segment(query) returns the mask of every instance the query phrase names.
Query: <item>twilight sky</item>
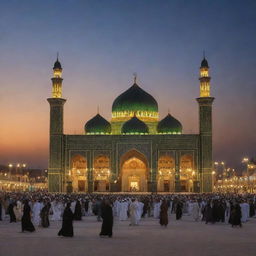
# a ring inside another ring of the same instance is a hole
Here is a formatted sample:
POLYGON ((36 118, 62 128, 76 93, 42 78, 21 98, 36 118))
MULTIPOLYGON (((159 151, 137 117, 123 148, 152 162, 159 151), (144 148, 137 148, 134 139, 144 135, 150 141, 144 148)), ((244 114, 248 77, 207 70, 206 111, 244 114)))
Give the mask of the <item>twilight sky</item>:
POLYGON ((194 1, 176 0, 100 0, 35 0, 31 1, 9 0, 0 0, 0 164, 24 162, 31 167, 47 168, 48 158, 49 105, 46 99, 51 96, 51 86, 52 68, 58 50, 63 68, 63 95, 67 100, 65 107, 65 134, 82 133, 85 122, 96 114, 98 104, 101 115, 110 120, 112 103, 117 96, 133 84, 132 73, 138 72, 138 84, 158 101, 161 119, 170 108, 170 113, 182 122, 185 133, 198 133, 198 106, 195 98, 199 96, 198 72, 204 49, 210 66, 212 95, 215 99, 213 111, 214 131, 214 160, 227 162, 227 166, 238 167, 243 156, 255 156, 256 142, 256 86, 255 81, 256 59, 256 1, 242 0, 198 0, 194 1))

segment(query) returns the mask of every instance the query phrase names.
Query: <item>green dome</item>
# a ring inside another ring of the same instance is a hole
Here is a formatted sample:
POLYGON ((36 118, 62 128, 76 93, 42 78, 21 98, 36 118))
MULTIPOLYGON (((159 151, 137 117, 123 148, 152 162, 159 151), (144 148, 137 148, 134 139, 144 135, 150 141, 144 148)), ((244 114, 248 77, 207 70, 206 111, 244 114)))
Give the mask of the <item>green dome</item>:
POLYGON ((99 114, 96 115, 96 116, 91 119, 86 123, 84 127, 86 135, 87 134, 107 134, 111 133, 111 127, 110 123, 99 114))
POLYGON ((167 116, 158 123, 157 130, 158 133, 169 134, 181 134, 182 132, 182 125, 179 121, 169 114, 167 116))
POLYGON ((126 134, 145 134, 149 133, 149 130, 147 125, 142 121, 135 116, 123 124, 121 131, 121 133, 126 134))
POLYGON ((149 94, 142 89, 135 83, 130 87, 130 88, 116 98, 112 106, 112 112, 127 111, 135 111, 133 112, 139 111, 143 111, 158 112, 158 105, 155 99, 149 94))

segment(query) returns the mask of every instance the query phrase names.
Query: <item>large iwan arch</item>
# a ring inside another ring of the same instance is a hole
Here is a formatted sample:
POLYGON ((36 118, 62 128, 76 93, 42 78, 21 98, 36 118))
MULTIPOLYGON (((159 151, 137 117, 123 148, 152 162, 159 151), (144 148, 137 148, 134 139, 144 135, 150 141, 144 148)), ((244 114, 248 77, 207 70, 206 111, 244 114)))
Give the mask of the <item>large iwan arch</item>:
POLYGON ((149 173, 148 162, 145 156, 145 155, 134 149, 133 149, 124 154, 121 158, 120 165, 120 171, 121 191, 124 192, 147 192, 148 190, 148 183, 149 173))

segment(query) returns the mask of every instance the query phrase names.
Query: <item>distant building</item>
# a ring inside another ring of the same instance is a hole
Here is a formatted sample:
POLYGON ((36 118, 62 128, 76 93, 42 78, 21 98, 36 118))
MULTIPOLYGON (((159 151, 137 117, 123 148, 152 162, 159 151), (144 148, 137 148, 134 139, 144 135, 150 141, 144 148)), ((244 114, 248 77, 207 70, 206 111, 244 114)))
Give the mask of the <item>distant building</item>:
POLYGON ((22 167, 18 167, 11 164, 10 163, 8 168, 8 166, 0 165, 0 191, 17 191, 15 192, 22 191, 29 191, 46 190, 47 188, 47 175, 45 171, 37 169, 30 169, 22 167))
POLYGON ((50 106, 50 152, 48 174, 48 188, 50 192, 164 192, 212 192, 212 105, 214 98, 210 96, 210 83, 208 61, 204 57, 200 68, 200 96, 197 100, 199 107, 199 134, 183 134, 181 123, 169 113, 166 117, 159 121, 158 104, 155 99, 138 85, 135 76, 133 85, 114 100, 112 107, 112 119, 108 121, 102 117, 99 113, 86 123, 84 135, 68 135, 63 133, 63 112, 66 99, 62 99, 62 67, 58 58, 53 67, 52 90, 52 97, 48 99, 50 106))

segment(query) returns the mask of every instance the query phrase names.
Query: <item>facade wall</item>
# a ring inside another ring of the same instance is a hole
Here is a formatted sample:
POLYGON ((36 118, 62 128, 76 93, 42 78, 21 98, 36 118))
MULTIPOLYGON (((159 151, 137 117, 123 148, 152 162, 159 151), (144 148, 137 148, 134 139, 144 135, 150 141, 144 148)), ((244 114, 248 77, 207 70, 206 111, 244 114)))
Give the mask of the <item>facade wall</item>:
MULTIPOLYGON (((145 156, 148 166, 148 192, 157 192, 158 162, 159 157, 164 154, 169 154, 173 156, 175 160, 175 191, 180 192, 180 160, 182 155, 189 154, 193 156, 193 168, 196 174, 194 180, 195 184, 198 184, 200 175, 199 163, 199 154, 200 144, 199 135, 63 135, 62 140, 63 149, 62 158, 63 158, 60 176, 49 176, 49 184, 55 184, 57 178, 61 178, 61 180, 57 182, 62 182, 61 190, 66 191, 70 172, 72 165, 71 160, 73 156, 80 155, 86 158, 87 166, 87 173, 86 171, 89 193, 94 191, 93 183, 94 179, 93 175, 94 171, 93 163, 97 156, 102 155, 108 156, 110 160, 110 175, 109 179, 110 183, 110 190, 116 192, 121 190, 121 165, 122 157, 129 151, 134 150, 145 156)), ((51 156, 52 162, 54 158, 58 162, 58 157, 51 156)), ((198 190, 195 187, 194 191, 198 190)))

